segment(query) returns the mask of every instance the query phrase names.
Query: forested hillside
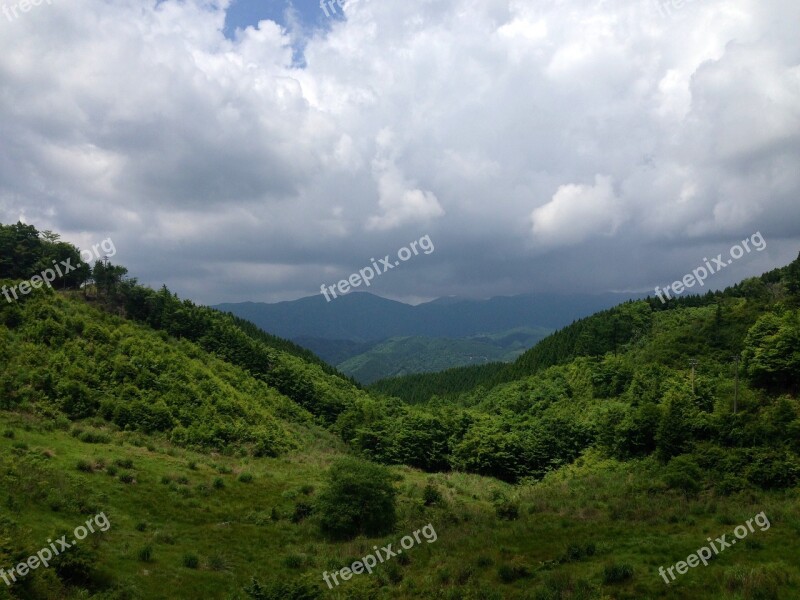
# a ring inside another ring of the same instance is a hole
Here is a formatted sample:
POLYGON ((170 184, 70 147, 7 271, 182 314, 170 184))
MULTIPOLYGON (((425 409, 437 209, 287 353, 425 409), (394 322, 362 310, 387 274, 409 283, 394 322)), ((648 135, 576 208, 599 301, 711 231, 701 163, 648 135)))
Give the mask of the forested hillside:
MULTIPOLYGON (((0 492, 0 568, 19 564, 57 533, 105 510, 113 528, 54 565, 0 590, 0 598, 147 598, 308 599, 330 595, 321 572, 347 565, 376 545, 431 522, 441 539, 332 594, 348 598, 586 598, 700 597, 711 588, 728 599, 796 598, 800 571, 783 559, 798 552, 800 457, 800 258, 794 263, 720 292, 673 302, 633 301, 582 320, 545 339, 512 365, 490 365, 416 379, 451 388, 409 393, 416 403, 361 389, 313 356, 236 318, 136 284, 124 267, 101 260, 72 278, 0 303, 0 492), (709 533, 766 510, 776 525, 768 548, 755 541, 739 555, 666 590, 653 567, 680 557, 703 541, 695 525, 709 533)), ((20 286, 23 273, 13 258, 19 251, 26 269, 45 269, 57 252, 74 257, 78 250, 25 225, 0 228, 4 253, 2 286, 20 286)))

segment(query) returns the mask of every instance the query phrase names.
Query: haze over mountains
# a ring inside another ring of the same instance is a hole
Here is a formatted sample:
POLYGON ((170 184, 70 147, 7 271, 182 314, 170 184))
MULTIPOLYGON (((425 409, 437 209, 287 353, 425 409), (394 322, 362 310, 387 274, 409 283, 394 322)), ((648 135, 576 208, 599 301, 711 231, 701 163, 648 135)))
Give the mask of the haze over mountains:
POLYGON ((633 294, 566 295, 532 294, 478 300, 448 297, 413 306, 367 293, 352 293, 329 303, 320 295, 274 304, 249 302, 220 304, 213 307, 235 314, 274 334, 291 340, 309 349, 331 364, 365 384, 385 377, 433 371, 464 365, 513 360, 548 334, 574 321, 637 296, 633 294))

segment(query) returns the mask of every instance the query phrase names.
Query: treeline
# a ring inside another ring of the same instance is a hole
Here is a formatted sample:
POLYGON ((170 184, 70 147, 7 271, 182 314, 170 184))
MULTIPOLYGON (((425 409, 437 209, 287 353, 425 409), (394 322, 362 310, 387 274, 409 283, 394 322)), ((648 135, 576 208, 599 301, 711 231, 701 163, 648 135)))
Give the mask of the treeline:
POLYGON ((719 348, 729 348, 738 352, 733 346, 736 339, 741 340, 764 306, 780 301, 796 308, 800 294, 800 257, 786 267, 773 270, 758 277, 749 279, 720 291, 710 291, 703 295, 692 295, 674 298, 663 304, 658 298, 648 298, 642 301, 630 302, 577 321, 547 337, 522 355, 514 363, 463 367, 438 373, 430 373, 386 379, 375 383, 368 389, 415 404, 438 398, 451 400, 478 388, 487 389, 537 373, 551 366, 563 364, 582 356, 601 356, 608 352, 616 353, 639 340, 649 332, 653 313, 685 308, 716 307, 715 323, 708 327, 708 333, 719 348), (724 311, 725 300, 750 299, 749 313, 744 320, 725 319, 724 311))

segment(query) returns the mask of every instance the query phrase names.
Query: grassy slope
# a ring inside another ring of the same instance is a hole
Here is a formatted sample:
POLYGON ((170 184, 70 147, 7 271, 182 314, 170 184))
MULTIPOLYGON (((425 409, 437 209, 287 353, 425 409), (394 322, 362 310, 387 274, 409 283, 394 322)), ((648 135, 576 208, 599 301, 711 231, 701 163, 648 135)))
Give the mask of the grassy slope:
MULTIPOLYGON (((32 554, 59 528, 71 529, 102 509, 113 524, 108 532, 91 535, 83 544, 99 543, 99 569, 111 575, 132 598, 244 598, 240 588, 254 575, 263 582, 277 576, 312 580, 326 598, 603 598, 639 600, 649 598, 796 598, 800 590, 796 557, 800 549, 800 505, 797 490, 779 493, 745 493, 724 498, 703 495, 689 500, 661 488, 653 474, 656 464, 647 461, 624 464, 596 459, 593 454, 539 484, 514 487, 490 479, 460 474, 425 475, 407 468, 397 467, 401 519, 395 537, 328 544, 318 536, 313 518, 297 525, 287 519, 297 501, 306 500, 302 486, 320 487, 323 470, 341 450, 335 441, 321 431, 315 443, 284 459, 253 459, 195 454, 143 436, 112 432, 109 443, 86 444, 29 416, 0 412, 0 429, 14 431, 14 439, 0 438, 1 483, 4 519, 18 524, 13 538, 32 554), (439 540, 407 551, 407 565, 395 560, 330 592, 324 588, 320 572, 340 567, 371 551, 373 544, 384 545, 431 522, 439 540), (717 537, 764 510, 773 528, 752 534, 749 541, 726 551, 707 568, 697 567, 668 588, 655 572, 701 547, 708 536, 717 537), (133 459, 134 484, 126 484, 101 469, 88 475, 75 469, 79 459, 95 463, 102 458, 108 466, 116 459, 133 459), (513 521, 500 520, 492 504, 501 495, 520 502, 520 519, 513 521), (605 566, 630 564, 634 577, 620 584, 603 584, 605 566), (425 508, 422 503, 422 487, 430 480, 443 491, 446 506, 425 508), (510 584, 502 580, 499 573, 522 566, 531 574, 510 584), (569 545, 583 548, 592 544, 594 555, 567 560, 569 545), (185 554, 198 555, 201 568, 194 570, 182 566, 185 554), (153 562, 141 562, 136 555, 148 544, 153 547, 153 562), (86 505, 81 512, 69 507, 73 496, 80 496, 86 505), (237 481, 238 472, 252 473, 252 483, 237 481), (282 516, 277 522, 269 517, 274 506, 282 516), (215 478, 224 480, 223 490, 212 487, 215 478), (173 482, 182 475, 188 479, 188 486, 173 482)), ((33 574, 27 598, 84 598, 55 591, 48 570, 33 574)))

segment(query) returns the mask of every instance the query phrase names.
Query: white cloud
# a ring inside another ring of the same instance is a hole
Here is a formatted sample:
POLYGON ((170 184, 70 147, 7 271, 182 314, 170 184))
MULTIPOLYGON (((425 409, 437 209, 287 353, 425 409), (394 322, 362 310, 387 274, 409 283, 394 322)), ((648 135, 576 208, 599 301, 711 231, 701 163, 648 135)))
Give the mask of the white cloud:
POLYGON ((621 202, 614 191, 611 178, 597 174, 594 185, 581 185, 571 184, 560 186, 550 202, 534 210, 531 216, 533 233, 536 242, 547 246, 570 245, 583 242, 594 236, 609 236, 614 235, 625 219, 621 202))
POLYGON ((291 58, 301 31, 265 21, 230 40, 223 35, 226 2, 166 0, 162 2, 74 0, 40 6, 12 22, 0 18, 0 222, 23 216, 39 226, 101 239, 113 233, 133 273, 158 285, 180 271, 183 289, 208 300, 237 299, 244 289, 259 297, 276 298, 305 289, 313 294, 328 270, 348 272, 378 250, 391 251, 430 229, 441 246, 436 258, 383 282, 387 295, 428 297, 468 291, 480 295, 530 291, 530 284, 636 287, 653 276, 666 246, 686 247, 759 231, 785 240, 795 256, 800 227, 800 111, 800 40, 791 25, 800 19, 800 4, 792 0, 705 0, 688 4, 670 18, 660 16, 649 1, 463 0, 352 3, 347 18, 305 40, 306 68, 298 68, 291 58), (205 269, 190 268, 196 260, 208 260, 241 283, 220 289, 205 269), (587 264, 583 258, 602 243, 629 265, 587 264), (259 269, 241 269, 241 263, 285 265, 261 283, 245 279, 259 269), (540 245, 562 247, 561 263, 531 260, 540 245), (576 274, 565 284, 563 267, 576 274))

